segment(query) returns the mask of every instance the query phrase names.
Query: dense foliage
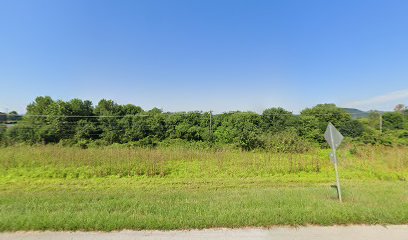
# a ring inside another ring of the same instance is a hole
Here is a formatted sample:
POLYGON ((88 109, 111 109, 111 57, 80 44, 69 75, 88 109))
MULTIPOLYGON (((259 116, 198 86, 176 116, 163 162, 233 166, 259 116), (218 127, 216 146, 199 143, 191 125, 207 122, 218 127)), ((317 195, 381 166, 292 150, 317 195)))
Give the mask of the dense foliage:
POLYGON ((250 112, 231 112, 213 115, 208 112, 184 112, 168 113, 156 108, 147 111, 138 106, 132 105, 120 105, 111 100, 101 100, 95 107, 91 101, 76 99, 68 101, 56 101, 49 97, 37 97, 34 102, 28 105, 26 115, 21 119, 16 118, 16 112, 7 116, 18 122, 14 126, 7 128, 0 124, 0 141, 4 144, 13 144, 21 142, 32 144, 39 143, 59 143, 63 145, 77 145, 85 148, 94 145, 107 145, 117 143, 135 146, 152 146, 180 141, 187 143, 201 143, 207 146, 230 146, 240 148, 244 150, 263 149, 282 152, 302 152, 314 145, 319 146, 326 146, 323 135, 328 123, 332 122, 348 140, 369 144, 381 144, 388 145, 408 143, 408 122, 407 111, 398 111, 381 114, 376 112, 370 113, 369 117, 356 120, 349 113, 333 104, 322 104, 303 110, 298 116, 281 108, 273 108, 267 109, 261 114, 250 112), (381 116, 383 124, 380 126, 381 116))

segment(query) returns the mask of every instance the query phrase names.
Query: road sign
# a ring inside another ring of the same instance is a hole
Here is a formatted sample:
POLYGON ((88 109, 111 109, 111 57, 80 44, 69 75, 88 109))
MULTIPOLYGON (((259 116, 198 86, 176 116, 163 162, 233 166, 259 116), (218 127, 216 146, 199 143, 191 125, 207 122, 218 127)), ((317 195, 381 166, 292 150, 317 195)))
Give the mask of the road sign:
POLYGON ((326 140, 333 150, 337 149, 341 143, 344 138, 342 134, 330 123, 329 124, 324 135, 326 140))
POLYGON ((326 140, 331 147, 332 148, 332 152, 330 154, 330 158, 333 163, 334 163, 336 175, 336 181, 338 196, 340 202, 342 202, 340 183, 338 171, 338 166, 336 153, 336 149, 339 147, 341 143, 344 138, 342 134, 330 123, 329 123, 325 133, 324 136, 326 140))

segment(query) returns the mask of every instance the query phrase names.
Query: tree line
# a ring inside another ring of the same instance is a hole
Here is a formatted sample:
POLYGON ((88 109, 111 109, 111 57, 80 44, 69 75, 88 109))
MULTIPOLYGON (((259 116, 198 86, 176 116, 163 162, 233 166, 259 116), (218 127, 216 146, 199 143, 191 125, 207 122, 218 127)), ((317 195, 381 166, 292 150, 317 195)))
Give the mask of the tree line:
POLYGON ((305 151, 312 146, 325 146, 325 141, 323 135, 328 123, 332 122, 344 136, 353 141, 365 144, 377 144, 392 145, 399 144, 408 145, 408 115, 406 109, 385 113, 373 112, 366 118, 354 119, 352 115, 333 104, 320 104, 312 108, 303 109, 300 114, 296 115, 282 108, 271 108, 264 110, 262 114, 238 111, 212 115, 210 112, 164 112, 157 108, 146 110, 132 104, 120 105, 111 100, 102 99, 95 107, 92 102, 87 100, 73 99, 69 101, 54 100, 49 96, 35 98, 34 102, 28 105, 26 114, 22 117, 12 113, 6 116, 19 120, 13 127, 0 127, 0 140, 3 145, 10 145, 18 143, 39 144, 45 144, 58 143, 64 145, 78 145, 85 147, 94 145, 101 146, 118 143, 139 146, 155 146, 159 144, 170 144, 174 142, 197 143, 208 146, 221 145, 236 147, 244 150, 263 149, 297 152, 305 151))

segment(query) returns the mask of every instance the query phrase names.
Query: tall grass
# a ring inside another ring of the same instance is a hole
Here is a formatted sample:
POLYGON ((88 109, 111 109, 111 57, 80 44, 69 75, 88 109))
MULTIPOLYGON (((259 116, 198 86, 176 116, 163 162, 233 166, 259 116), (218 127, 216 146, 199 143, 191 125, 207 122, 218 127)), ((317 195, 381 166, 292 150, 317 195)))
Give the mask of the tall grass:
POLYGON ((155 149, 111 147, 85 149, 43 145, 39 146, 19 146, 0 148, 0 231, 33 230, 102 230, 106 231, 120 229, 182 229, 220 227, 232 227, 317 224, 329 225, 336 224, 408 224, 408 148, 364 147, 357 148, 345 146, 339 150, 340 172, 342 182, 343 204, 338 202, 336 192, 329 185, 335 181, 333 166, 328 157, 330 150, 317 149, 303 154, 298 154, 205 149, 199 150, 180 148, 159 148, 155 149))
MULTIPOLYGON (((83 149, 48 145, 38 146, 19 146, 0 148, 0 176, 42 177, 51 178, 87 178, 112 176, 121 177, 131 176, 181 178, 237 177, 241 178, 250 177, 302 176, 307 175, 314 176, 315 179, 323 178, 333 173, 333 168, 328 157, 330 150, 324 150, 316 149, 307 153, 299 154, 260 152, 251 152, 228 150, 202 150, 162 148, 157 149, 135 148, 116 148, 112 147, 83 149)), ((408 148, 390 148, 377 146, 379 147, 362 147, 357 150, 346 147, 339 151, 340 169, 342 176, 346 178, 365 178, 406 180, 408 176, 408 148)))

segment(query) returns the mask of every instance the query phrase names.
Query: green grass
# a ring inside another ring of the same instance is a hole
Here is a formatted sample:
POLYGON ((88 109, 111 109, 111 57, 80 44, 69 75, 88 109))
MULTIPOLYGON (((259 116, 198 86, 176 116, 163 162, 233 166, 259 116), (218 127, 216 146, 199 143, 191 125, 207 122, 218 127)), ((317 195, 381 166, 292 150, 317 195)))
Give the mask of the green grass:
POLYGON ((130 178, 116 179, 70 180, 20 181, 1 184, 0 211, 0 231, 29 230, 104 230, 127 229, 178 229, 224 227, 320 224, 324 225, 361 223, 376 224, 393 224, 408 223, 408 189, 405 182, 374 182, 368 183, 344 182, 344 203, 340 204, 337 200, 335 191, 325 184, 293 185, 288 184, 282 185, 253 180, 218 182, 173 182, 147 181, 130 178))
MULTIPOLYGON (((47 178, 86 179, 98 177, 127 177, 136 176, 171 178, 197 178, 202 179, 227 178, 264 177, 279 178, 286 181, 304 182, 302 181, 323 182, 331 181, 334 173, 333 167, 328 158, 330 150, 317 150, 304 154, 284 154, 261 152, 222 151, 178 149, 158 149, 98 148, 90 149, 68 148, 53 146, 43 146, 31 147, 21 146, 17 147, 0 148, 0 177, 5 178, 47 178)), ((339 150, 340 169, 342 178, 349 179, 400 180, 408 180, 408 148, 398 148, 372 147, 370 148, 363 148, 355 154, 351 154, 347 148, 339 150)))
POLYGON ((329 186, 336 181, 326 150, 319 150, 306 154, 274 154, 262 152, 204 151, 176 149, 90 149, 62 148, 53 146, 21 147, 0 148, 0 231, 35 230, 101 230, 105 231, 121 229, 182 229, 220 227, 231 227, 316 224, 322 225, 345 224, 408 224, 408 148, 366 148, 353 155, 346 148, 339 151, 344 203, 339 203, 334 189, 329 186))

